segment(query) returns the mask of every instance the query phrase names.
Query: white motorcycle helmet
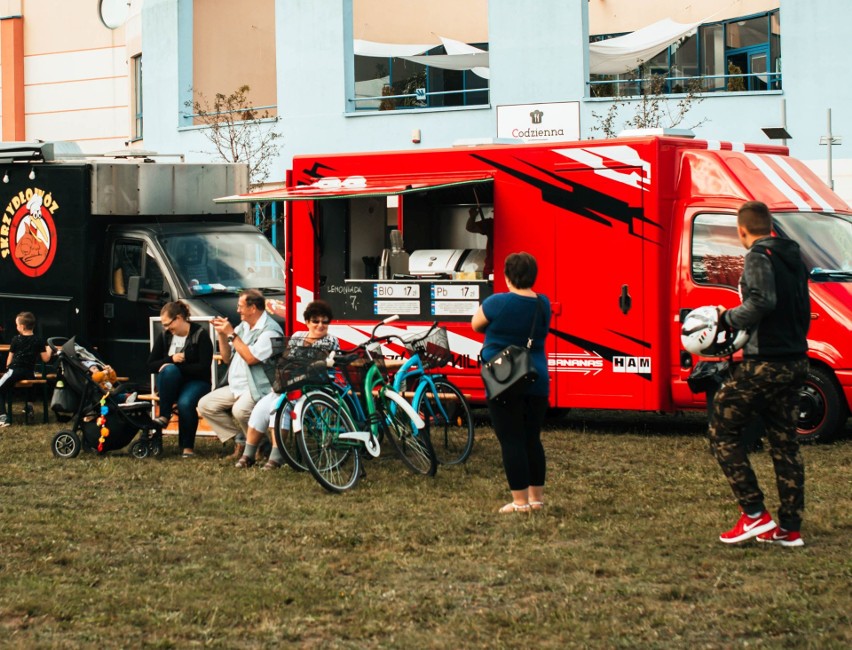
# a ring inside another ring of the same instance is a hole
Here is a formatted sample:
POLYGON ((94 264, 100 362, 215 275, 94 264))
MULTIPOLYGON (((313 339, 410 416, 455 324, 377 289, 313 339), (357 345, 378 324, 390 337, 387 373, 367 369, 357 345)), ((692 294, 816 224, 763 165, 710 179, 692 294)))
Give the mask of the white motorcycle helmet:
POLYGON ((731 355, 745 345, 749 338, 749 333, 744 330, 737 330, 726 325, 724 321, 720 322, 718 309, 712 306, 704 306, 691 311, 686 316, 681 327, 681 339, 683 347, 688 351, 694 354, 705 357, 721 357, 731 355))

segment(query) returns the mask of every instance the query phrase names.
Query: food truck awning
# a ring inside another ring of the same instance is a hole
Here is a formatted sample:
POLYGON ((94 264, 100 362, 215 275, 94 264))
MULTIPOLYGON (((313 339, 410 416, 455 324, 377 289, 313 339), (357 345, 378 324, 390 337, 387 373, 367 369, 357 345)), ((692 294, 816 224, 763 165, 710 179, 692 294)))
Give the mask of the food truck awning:
POLYGON ((310 184, 261 191, 222 197, 214 199, 214 203, 259 202, 332 199, 399 195, 449 187, 480 184, 493 181, 493 171, 436 174, 413 174, 370 176, 352 176, 342 179, 335 177, 323 177, 310 184))

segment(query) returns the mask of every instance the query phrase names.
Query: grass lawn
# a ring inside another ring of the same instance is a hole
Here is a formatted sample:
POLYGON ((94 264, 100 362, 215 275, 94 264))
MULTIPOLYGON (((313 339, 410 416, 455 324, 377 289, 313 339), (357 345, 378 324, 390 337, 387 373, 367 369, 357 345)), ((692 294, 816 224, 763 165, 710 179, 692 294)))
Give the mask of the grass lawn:
MULTIPOLYGON (((195 460, 178 457, 176 439, 167 437, 164 458, 137 460, 122 452, 60 461, 51 457, 50 441, 60 424, 0 429, 0 648, 95 647, 502 648, 852 648, 852 435, 832 444, 803 447, 808 487, 803 549, 788 549, 751 543, 732 548, 717 542, 718 533, 734 524, 738 513, 725 480, 707 448, 701 417, 579 413, 551 421, 545 437, 549 466, 545 511, 531 515, 498 515, 495 510, 509 499, 494 435, 486 425, 478 428, 474 454, 464 467, 440 469, 434 480, 413 476, 392 455, 367 462, 367 475, 353 492, 329 495, 307 474, 235 469, 215 440, 200 439, 195 460)), ((778 504, 769 456, 761 451, 752 458, 773 513, 778 504)))

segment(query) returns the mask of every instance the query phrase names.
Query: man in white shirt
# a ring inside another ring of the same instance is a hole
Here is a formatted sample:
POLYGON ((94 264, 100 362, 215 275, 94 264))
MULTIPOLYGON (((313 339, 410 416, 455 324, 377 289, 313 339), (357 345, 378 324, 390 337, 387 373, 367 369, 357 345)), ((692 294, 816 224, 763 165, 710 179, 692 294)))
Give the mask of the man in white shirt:
POLYGON ((263 362, 273 354, 273 338, 284 336, 281 327, 265 311, 265 300, 260 290, 248 289, 240 293, 237 309, 242 321, 235 329, 226 318, 215 318, 212 322, 218 336, 219 348, 224 362, 229 364, 227 384, 210 392, 199 401, 198 410, 222 442, 235 439, 234 457, 242 456, 245 443, 245 432, 250 414, 256 402, 272 390, 263 368, 263 362))

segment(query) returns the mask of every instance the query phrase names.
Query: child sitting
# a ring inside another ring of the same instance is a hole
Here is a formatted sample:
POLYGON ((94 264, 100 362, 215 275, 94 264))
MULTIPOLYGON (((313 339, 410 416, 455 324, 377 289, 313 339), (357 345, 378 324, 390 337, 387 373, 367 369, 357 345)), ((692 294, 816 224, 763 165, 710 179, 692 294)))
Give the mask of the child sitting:
MULTIPOLYGON (((20 312, 15 319, 18 334, 12 338, 7 363, 7 370, 0 378, 0 403, 5 407, 7 396, 11 392, 18 381, 32 379, 34 375, 36 362, 39 358, 44 362, 50 361, 51 353, 50 349, 43 340, 35 336, 34 329, 36 320, 34 315, 30 312, 20 312)), ((1 413, 0 418, 0 427, 6 427, 11 424, 6 413, 1 413)))

